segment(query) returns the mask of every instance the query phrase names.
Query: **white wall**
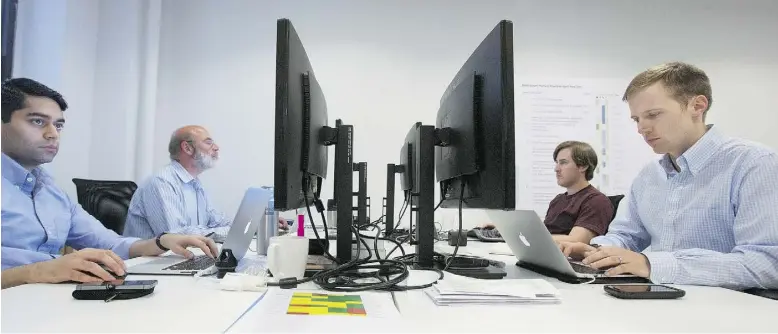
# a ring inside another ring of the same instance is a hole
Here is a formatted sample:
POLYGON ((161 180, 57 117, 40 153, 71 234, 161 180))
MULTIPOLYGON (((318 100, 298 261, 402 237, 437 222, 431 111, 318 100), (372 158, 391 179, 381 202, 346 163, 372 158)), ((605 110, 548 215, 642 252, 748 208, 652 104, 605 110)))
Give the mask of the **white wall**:
POLYGON ((64 113, 67 120, 66 131, 62 136, 58 158, 48 168, 60 185, 75 196, 75 187, 70 180, 75 177, 82 177, 90 175, 87 162, 90 156, 89 148, 94 127, 91 121, 93 106, 94 82, 97 44, 98 0, 78 0, 64 1, 26 0, 19 2, 14 61, 14 76, 19 77, 26 76, 40 81, 58 90, 66 97, 70 108, 64 113))
MULTIPOLYGON (((523 77, 595 77, 627 80, 646 67, 666 61, 679 60, 695 63, 707 71, 713 83, 714 101, 708 120, 731 134, 778 147, 778 136, 772 130, 778 122, 778 116, 770 110, 770 97, 778 88, 774 78, 778 77, 778 2, 768 0, 632 1, 443 1, 238 1, 161 1, 161 20, 150 19, 148 8, 158 2, 145 0, 133 5, 113 1, 80 0, 67 2, 99 7, 99 20, 76 28, 69 24, 64 37, 94 44, 77 52, 95 52, 97 56, 86 55, 79 63, 59 50, 53 60, 39 55, 40 50, 56 49, 29 46, 42 43, 41 39, 17 41, 29 57, 16 74, 50 72, 62 67, 85 74, 83 82, 57 79, 57 75, 39 75, 53 80, 73 105, 74 111, 68 113, 68 136, 79 121, 79 131, 92 134, 90 142, 63 141, 63 149, 54 166, 58 177, 138 178, 167 162, 166 143, 173 128, 190 123, 207 126, 223 150, 220 165, 202 176, 216 203, 232 215, 246 186, 272 184, 275 35, 276 18, 290 17, 305 46, 327 100, 331 123, 338 117, 355 126, 355 161, 367 161, 373 219, 378 218, 385 187, 385 164, 398 161, 400 145, 413 121, 433 122, 442 92, 470 53, 501 18, 514 21, 515 81, 520 82, 523 77), (143 147, 128 155, 135 139, 143 140, 143 147), (104 74, 109 67, 123 72, 117 77, 104 74), (83 126, 85 119, 93 121, 90 127, 83 126), (89 168, 79 168, 89 160, 89 168)), ((59 44, 56 33, 46 43, 70 50, 71 44, 59 44)), ((58 19, 73 23, 72 13, 58 19)), ((30 7, 20 6, 20 16, 32 16, 24 13, 30 7)), ((331 178, 323 192, 331 195, 331 178)), ((20 27, 20 39, 27 33, 20 27)))

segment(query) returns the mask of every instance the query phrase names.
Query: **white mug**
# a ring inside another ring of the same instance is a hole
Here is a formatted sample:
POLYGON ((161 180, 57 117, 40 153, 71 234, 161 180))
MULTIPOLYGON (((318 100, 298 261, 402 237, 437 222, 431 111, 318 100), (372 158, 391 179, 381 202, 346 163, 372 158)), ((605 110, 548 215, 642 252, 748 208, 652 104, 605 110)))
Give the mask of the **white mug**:
POLYGON ((275 236, 270 238, 269 246, 267 252, 268 267, 270 271, 276 279, 295 277, 299 280, 304 277, 306 267, 309 244, 308 238, 294 235, 284 235, 282 236, 275 236))

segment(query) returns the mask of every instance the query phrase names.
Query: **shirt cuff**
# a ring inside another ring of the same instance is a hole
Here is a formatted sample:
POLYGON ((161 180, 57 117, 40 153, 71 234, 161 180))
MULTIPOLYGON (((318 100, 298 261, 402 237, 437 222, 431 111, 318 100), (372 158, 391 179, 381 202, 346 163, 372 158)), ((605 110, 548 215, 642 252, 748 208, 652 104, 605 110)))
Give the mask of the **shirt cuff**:
POLYGON ((129 252, 132 245, 136 242, 141 240, 140 238, 126 237, 122 237, 111 249, 114 253, 124 260, 128 260, 130 256, 129 252))
POLYGON ((593 238, 590 240, 590 244, 595 244, 603 246, 609 246, 622 247, 622 245, 618 241, 613 238, 606 235, 602 235, 593 238))
POLYGON ((231 227, 232 226, 221 226, 223 227, 216 228, 215 231, 218 235, 219 234, 226 236, 228 234, 231 227))
POLYGON ((674 283, 678 266, 678 262, 673 253, 669 252, 645 252, 644 254, 649 261, 650 271, 649 279, 656 284, 668 283, 669 284, 674 283))

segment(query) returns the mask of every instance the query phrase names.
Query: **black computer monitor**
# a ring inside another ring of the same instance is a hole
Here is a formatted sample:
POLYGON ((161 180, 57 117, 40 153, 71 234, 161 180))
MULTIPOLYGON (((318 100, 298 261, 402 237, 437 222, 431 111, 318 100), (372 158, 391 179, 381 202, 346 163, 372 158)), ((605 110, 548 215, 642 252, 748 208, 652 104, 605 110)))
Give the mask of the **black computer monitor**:
POLYGON ((441 143, 442 132, 430 125, 424 125, 420 122, 416 122, 409 130, 400 151, 400 162, 403 167, 401 184, 407 199, 410 212, 411 228, 414 232, 414 238, 417 242, 415 251, 416 257, 414 267, 429 268, 433 266, 434 244, 435 229, 434 224, 434 158, 433 160, 435 146, 441 143))
POLYGON ((412 227, 416 238, 416 263, 418 267, 432 267, 434 251, 434 186, 437 179, 441 190, 440 206, 492 209, 515 209, 515 129, 513 94, 513 62, 512 23, 504 19, 493 29, 475 50, 459 71, 443 95, 435 126, 415 123, 407 135, 400 152, 400 162, 404 167, 402 178, 402 188, 409 196, 411 208, 412 227))
POLYGON ((515 138, 513 66, 513 36, 512 22, 503 19, 484 39, 461 68, 442 96, 436 122, 436 129, 449 129, 447 144, 435 146, 435 158, 436 178, 440 185, 441 207, 459 207, 461 190, 464 186, 463 207, 489 209, 514 209, 516 200, 515 138))
MULTIPOLYGON (((337 212, 337 222, 326 222, 337 227, 337 245, 336 252, 339 262, 344 263, 351 260, 353 220, 352 203, 353 169, 353 126, 344 124, 338 118, 333 128, 327 125, 327 107, 323 92, 315 76, 304 47, 291 22, 287 19, 278 19, 277 24, 276 67, 276 109, 275 120, 274 191, 275 209, 279 211, 288 211, 316 204, 317 210, 323 210, 324 206, 321 202, 321 188, 323 179, 327 177, 328 146, 335 146, 333 203, 337 212)), ((311 220, 313 215, 307 210, 311 220)))
POLYGON ((276 210, 285 211, 306 207, 306 195, 308 205, 312 204, 320 195, 322 181, 327 175, 328 150, 326 146, 320 142, 319 133, 327 124, 327 107, 325 99, 303 45, 292 24, 288 19, 278 19, 277 24, 275 129, 274 198, 276 210))

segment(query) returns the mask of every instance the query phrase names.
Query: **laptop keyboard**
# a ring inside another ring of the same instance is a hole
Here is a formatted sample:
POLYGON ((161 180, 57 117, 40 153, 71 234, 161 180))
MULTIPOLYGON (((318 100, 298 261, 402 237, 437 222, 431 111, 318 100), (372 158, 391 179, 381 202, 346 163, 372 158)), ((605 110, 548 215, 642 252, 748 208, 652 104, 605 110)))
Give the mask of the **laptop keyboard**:
POLYGON ((191 259, 163 268, 163 270, 180 270, 178 271, 202 270, 206 269, 215 264, 215 259, 210 257, 206 255, 199 255, 191 259))
POLYGON ((585 265, 581 263, 577 262, 570 261, 570 264, 575 272, 583 274, 603 274, 605 270, 596 269, 590 266, 585 265))
POLYGON ((505 242, 500 233, 497 229, 486 229, 476 228, 468 231, 468 236, 477 238, 479 241, 486 242, 505 242))

